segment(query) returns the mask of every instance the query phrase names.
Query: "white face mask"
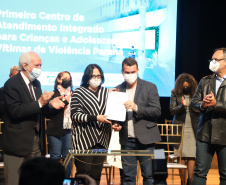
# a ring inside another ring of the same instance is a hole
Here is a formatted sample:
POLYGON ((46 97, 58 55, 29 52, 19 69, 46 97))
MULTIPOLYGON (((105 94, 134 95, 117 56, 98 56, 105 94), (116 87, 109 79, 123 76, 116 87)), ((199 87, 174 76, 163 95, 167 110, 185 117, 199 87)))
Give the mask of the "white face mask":
POLYGON ((102 81, 101 79, 91 78, 93 79, 90 79, 88 83, 89 83, 89 85, 93 88, 97 88, 99 85, 100 87, 100 85, 102 81))
POLYGON ((216 72, 221 68, 225 66, 219 67, 222 62, 223 62, 225 61, 219 62, 217 62, 217 61, 213 59, 213 61, 212 59, 209 65, 209 69, 214 72, 216 72))
POLYGON ((138 76, 136 75, 138 74, 124 74, 124 79, 127 83, 132 84, 136 81, 138 76))
POLYGON ((30 74, 27 70, 27 72, 31 81, 33 81, 38 78, 41 74, 41 69, 33 68, 29 65, 32 69, 32 71, 30 74))

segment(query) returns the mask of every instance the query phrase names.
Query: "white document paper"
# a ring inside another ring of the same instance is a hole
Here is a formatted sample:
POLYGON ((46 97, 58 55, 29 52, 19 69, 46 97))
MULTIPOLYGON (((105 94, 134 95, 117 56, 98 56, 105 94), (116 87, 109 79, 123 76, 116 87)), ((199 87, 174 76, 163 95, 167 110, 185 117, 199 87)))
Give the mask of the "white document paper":
POLYGON ((126 117, 126 109, 124 105, 125 102, 128 101, 128 94, 125 92, 110 92, 108 95, 107 105, 106 108, 105 115, 109 116, 106 118, 110 120, 121 121, 125 121, 126 117))

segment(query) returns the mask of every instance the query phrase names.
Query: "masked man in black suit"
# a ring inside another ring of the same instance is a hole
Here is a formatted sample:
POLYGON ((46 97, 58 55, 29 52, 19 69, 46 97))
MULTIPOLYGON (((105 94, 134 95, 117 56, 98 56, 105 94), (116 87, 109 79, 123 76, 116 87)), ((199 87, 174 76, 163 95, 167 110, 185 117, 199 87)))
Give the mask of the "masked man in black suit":
MULTIPOLYGON (((46 91, 42 94, 40 82, 37 79, 41 73, 41 67, 42 63, 40 58, 38 54, 34 52, 28 52, 22 54, 19 60, 19 67, 21 71, 16 75, 11 78, 5 83, 4 88, 4 101, 5 107, 4 120, 5 126, 3 132, 3 140, 4 162, 4 167, 5 185, 18 185, 19 173, 19 169, 23 161, 34 157, 41 156, 41 152, 44 144, 44 129, 42 115, 44 109, 48 103, 54 92, 46 92, 46 91)), ((59 108, 64 106, 58 97, 53 100, 55 101, 51 101, 51 106, 55 108, 59 108)))

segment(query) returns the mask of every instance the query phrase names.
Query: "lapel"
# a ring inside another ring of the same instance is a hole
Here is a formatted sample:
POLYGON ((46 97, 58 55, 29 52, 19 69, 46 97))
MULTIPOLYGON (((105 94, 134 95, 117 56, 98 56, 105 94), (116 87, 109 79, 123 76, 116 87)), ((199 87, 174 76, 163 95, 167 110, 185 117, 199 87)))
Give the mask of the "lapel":
POLYGON ((33 100, 31 96, 30 91, 29 91, 27 86, 23 78, 19 72, 18 76, 20 83, 22 87, 26 93, 32 103, 33 100))
POLYGON ((210 86, 210 92, 207 92, 208 94, 212 91, 215 97, 216 97, 216 77, 214 73, 210 78, 209 82, 210 86))
POLYGON ((35 94, 36 98, 37 101, 39 98, 40 98, 41 94, 40 84, 38 80, 37 79, 32 82, 35 94))
POLYGON ((220 96, 222 93, 222 89, 225 85, 226 87, 226 80, 224 78, 224 80, 221 84, 219 88, 216 96, 214 97, 217 99, 218 99, 217 96, 220 96))
POLYGON ((220 86, 219 88, 223 88, 222 87, 226 86, 226 80, 224 78, 224 80, 220 86))
POLYGON ((138 90, 139 92, 142 88, 142 82, 140 78, 138 76, 137 86, 136 87, 134 99, 134 103, 137 104, 137 101, 139 94, 138 90))
POLYGON ((122 84, 120 91, 122 92, 126 92, 126 84, 125 80, 122 84))

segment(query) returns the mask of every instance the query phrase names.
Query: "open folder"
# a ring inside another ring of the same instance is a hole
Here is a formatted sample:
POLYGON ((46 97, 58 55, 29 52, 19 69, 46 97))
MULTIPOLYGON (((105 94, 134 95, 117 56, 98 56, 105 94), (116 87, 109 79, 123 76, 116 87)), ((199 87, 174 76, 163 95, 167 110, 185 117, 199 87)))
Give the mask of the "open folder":
POLYGON ((107 107, 106 105, 105 115, 109 116, 106 118, 109 120, 121 121, 121 122, 125 121, 126 117, 126 109, 124 104, 127 100, 128 102, 128 94, 125 92, 111 92, 108 94, 107 107))

